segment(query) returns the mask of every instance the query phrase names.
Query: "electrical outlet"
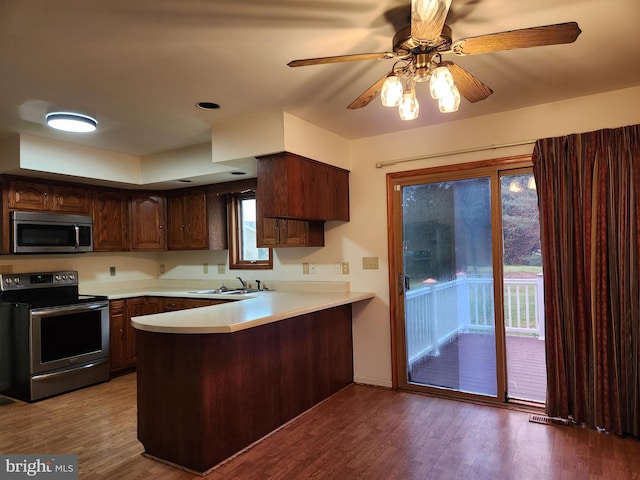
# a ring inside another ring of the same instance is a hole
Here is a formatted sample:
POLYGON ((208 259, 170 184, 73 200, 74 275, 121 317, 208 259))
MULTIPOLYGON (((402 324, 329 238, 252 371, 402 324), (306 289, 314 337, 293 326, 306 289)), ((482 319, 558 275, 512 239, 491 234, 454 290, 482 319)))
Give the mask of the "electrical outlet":
POLYGON ((110 276, 116 276, 116 268, 115 266, 111 266, 110 268, 109 266, 109 270, 110 276))
POLYGON ((208 274, 209 272, 209 267, 208 263, 203 263, 203 272, 204 274, 208 274))
POLYGON ((349 262, 342 262, 342 274, 346 274, 345 275, 349 274, 349 262))
POLYGON ((225 272, 225 264, 218 264, 217 266, 218 270, 218 274, 224 274, 225 272))
POLYGON ((362 268, 365 269, 372 269, 376 270, 379 268, 379 264, 378 257, 362 257, 362 268))
POLYGON ((340 262, 336 262, 334 265, 334 273, 337 274, 342 274, 342 265, 340 262))
POLYGON ((309 273, 312 274, 316 274, 317 272, 316 264, 312 263, 310 263, 309 266, 309 273))
POLYGON ((303 263, 302 266, 302 273, 306 275, 310 273, 309 268, 309 263, 303 263))

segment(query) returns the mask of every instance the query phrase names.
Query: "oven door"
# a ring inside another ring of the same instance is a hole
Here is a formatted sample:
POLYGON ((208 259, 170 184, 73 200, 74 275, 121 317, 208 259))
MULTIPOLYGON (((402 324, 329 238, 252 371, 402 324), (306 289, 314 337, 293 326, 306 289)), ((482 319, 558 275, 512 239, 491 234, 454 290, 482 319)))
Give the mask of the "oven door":
POLYGON ((108 301, 98 301, 90 303, 35 309, 30 310, 31 338, 31 374, 49 372, 60 369, 66 369, 98 360, 109 358, 109 324, 108 301))

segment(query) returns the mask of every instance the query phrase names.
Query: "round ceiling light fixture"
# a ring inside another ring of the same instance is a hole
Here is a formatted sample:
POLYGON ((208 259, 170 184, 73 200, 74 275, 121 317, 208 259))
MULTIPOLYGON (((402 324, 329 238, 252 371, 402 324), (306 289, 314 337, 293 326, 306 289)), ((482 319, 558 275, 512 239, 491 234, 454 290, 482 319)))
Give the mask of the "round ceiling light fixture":
POLYGON ((95 131, 98 123, 94 118, 81 114, 69 112, 53 112, 46 115, 47 125, 55 129, 56 129, 68 132, 81 133, 86 133, 95 131))

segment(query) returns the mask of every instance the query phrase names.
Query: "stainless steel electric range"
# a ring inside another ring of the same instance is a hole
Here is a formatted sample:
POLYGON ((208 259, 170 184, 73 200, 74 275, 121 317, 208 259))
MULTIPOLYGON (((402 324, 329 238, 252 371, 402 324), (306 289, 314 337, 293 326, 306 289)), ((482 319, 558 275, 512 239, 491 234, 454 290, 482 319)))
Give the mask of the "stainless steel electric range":
POLYGON ((59 271, 57 272, 9 274, 0 274, 0 393, 26 401, 33 401, 97 383, 109 380, 109 318, 107 297, 79 295, 77 271, 59 271))

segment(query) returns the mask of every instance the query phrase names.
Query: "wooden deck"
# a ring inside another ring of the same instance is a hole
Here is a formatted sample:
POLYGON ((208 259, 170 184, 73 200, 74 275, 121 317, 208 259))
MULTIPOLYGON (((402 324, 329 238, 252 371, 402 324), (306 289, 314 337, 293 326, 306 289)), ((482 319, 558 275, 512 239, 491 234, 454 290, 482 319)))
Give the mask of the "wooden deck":
MULTIPOLYGON (((477 333, 463 333, 441 348, 438 356, 428 357, 414 365, 409 376, 410 382, 493 396, 496 396, 496 385, 495 340, 492 335, 477 333)), ((546 366, 544 342, 535 338, 511 335, 506 336, 508 386, 509 398, 544 403, 546 399, 546 366)))

